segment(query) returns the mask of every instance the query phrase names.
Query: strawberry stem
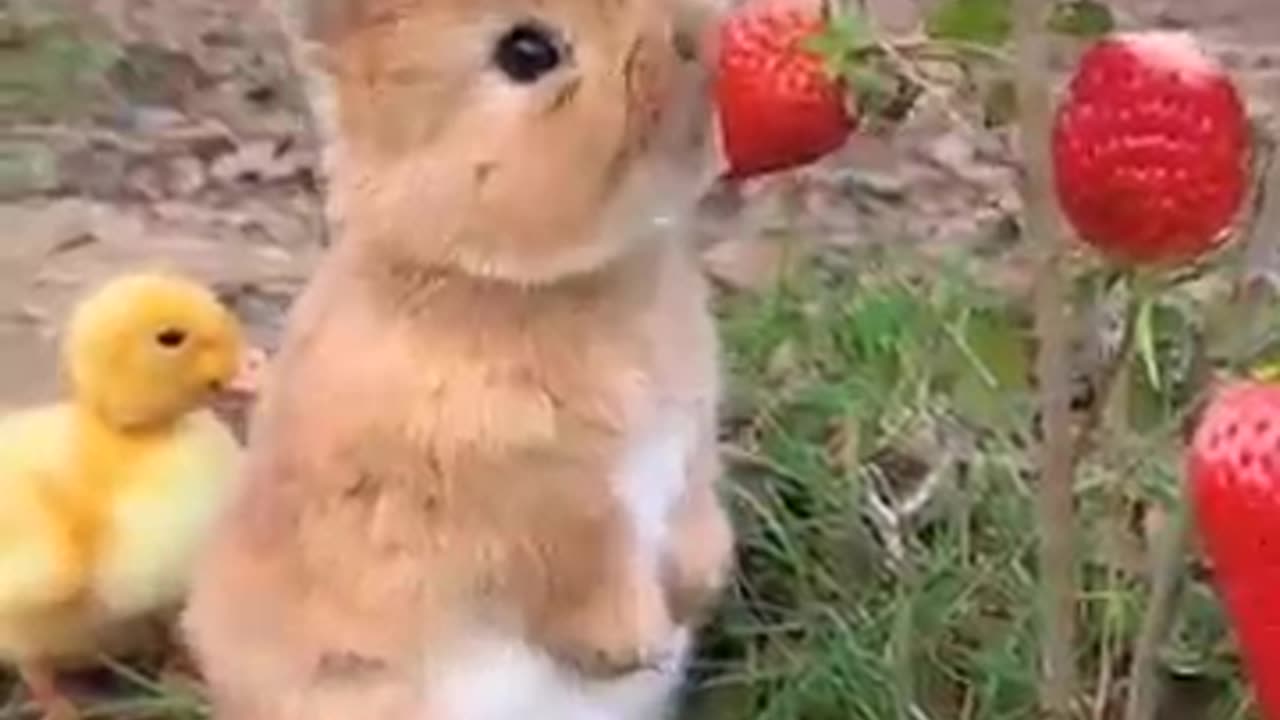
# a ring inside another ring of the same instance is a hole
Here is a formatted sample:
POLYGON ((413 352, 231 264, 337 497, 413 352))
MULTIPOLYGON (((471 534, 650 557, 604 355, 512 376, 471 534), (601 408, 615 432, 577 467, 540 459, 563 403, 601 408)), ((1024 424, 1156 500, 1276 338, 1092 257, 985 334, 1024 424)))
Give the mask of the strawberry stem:
POLYGON ((1156 347, 1155 313, 1156 301, 1147 285, 1139 282, 1134 285, 1135 296, 1134 301, 1137 309, 1136 326, 1137 345, 1139 354, 1151 388, 1159 391, 1162 386, 1162 379, 1156 347))
POLYGON ((1015 4, 1016 89, 1023 172, 1020 177, 1026 236, 1038 245, 1035 306, 1036 332, 1040 340, 1036 366, 1039 379, 1043 432, 1038 485, 1039 564, 1042 615, 1040 703, 1047 719, 1064 720, 1070 717, 1076 689, 1074 642, 1078 585, 1075 553, 1076 525, 1074 500, 1075 444, 1070 405, 1071 388, 1069 303, 1066 286, 1063 238, 1058 230, 1049 147, 1051 108, 1049 89, 1043 78, 1049 75, 1049 47, 1044 26, 1051 7, 1047 0, 1023 0, 1015 4))

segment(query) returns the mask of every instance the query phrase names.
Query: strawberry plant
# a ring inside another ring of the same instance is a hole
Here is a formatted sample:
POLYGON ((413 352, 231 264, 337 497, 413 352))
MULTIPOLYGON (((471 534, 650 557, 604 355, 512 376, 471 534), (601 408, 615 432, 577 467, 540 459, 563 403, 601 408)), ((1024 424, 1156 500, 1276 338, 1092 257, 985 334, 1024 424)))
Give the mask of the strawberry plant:
MULTIPOLYGON (((841 391, 876 409, 870 433, 866 419, 841 421, 819 412, 825 423, 854 422, 839 447, 853 447, 862 464, 880 467, 885 419, 898 403, 942 403, 940 413, 1022 444, 1035 495, 1034 562, 1019 556, 1035 573, 1036 615, 1016 620, 1033 629, 1036 646, 1005 650, 1026 663, 1017 682, 1037 689, 1039 711, 1055 719, 1083 715, 1150 720, 1162 688, 1176 673, 1222 678, 1221 649, 1205 649, 1205 597, 1220 597, 1235 625, 1264 709, 1276 703, 1266 682, 1270 663, 1269 605, 1236 568, 1270 567, 1258 548, 1268 516, 1280 520, 1280 509, 1235 498, 1242 455, 1252 458, 1248 476, 1267 480, 1269 448, 1227 444, 1216 430, 1202 430, 1191 450, 1190 473, 1210 559, 1219 570, 1219 596, 1182 592, 1213 587, 1191 576, 1188 550, 1190 501, 1182 495, 1181 465, 1167 449, 1181 446, 1216 377, 1240 372, 1274 349, 1253 308, 1271 299, 1248 265, 1257 245, 1262 181, 1269 159, 1234 80, 1194 35, 1130 28, 1120 31, 1107 5, 1091 0, 944 0, 915 32, 888 36, 854 3, 781 2, 749 1, 726 31, 719 88, 726 150, 742 167, 782 166, 834 152, 853 133, 891 133, 924 102, 944 105, 957 127, 994 133, 1020 165, 1020 212, 1015 231, 1034 256, 1033 312, 997 311, 994 336, 952 337, 974 361, 966 384, 921 381, 915 401, 899 395, 904 376, 879 377, 868 386, 893 389, 887 399, 863 385, 841 391), (1116 570, 1113 552, 1085 534, 1126 514, 1140 517, 1153 571, 1116 570), (991 373, 991 342, 1013 350, 1035 389, 1013 387, 991 373), (1081 339, 1106 345, 1099 361, 1081 369, 1075 358, 1081 339), (974 387, 999 388, 980 411, 966 404, 974 387), (1063 74, 1051 72, 1050 57, 1063 49, 1076 58, 1063 74), (1090 324, 1094 315, 1116 315, 1112 331, 1090 324), (1006 341, 1031 327, 1031 349, 1006 341), (1081 402, 1075 389, 1082 375, 1090 397, 1081 402)), ((895 688, 884 701, 899 717, 919 717, 921 696, 942 694, 920 654, 922 618, 911 609, 880 618, 904 633, 883 638, 892 661, 876 677, 895 688)), ((900 539, 893 554, 898 599, 905 589, 926 596, 948 573, 913 556, 900 539)), ((993 695, 981 696, 979 717, 1026 717, 993 695)), ((894 331, 946 332, 900 317, 871 334, 897 337, 894 331)), ((847 371, 862 376, 881 373, 883 356, 850 357, 847 371)), ((1250 402, 1248 411, 1280 428, 1280 410, 1271 402, 1250 402)), ((989 649, 982 639, 966 635, 952 640, 981 654, 989 649)), ((1017 674, 987 667, 1003 688, 1017 674)), ((790 514, 793 500, 780 498, 775 514, 790 514)), ((919 351, 938 363, 946 350, 919 351)), ((896 339, 894 354, 912 343, 896 339)))

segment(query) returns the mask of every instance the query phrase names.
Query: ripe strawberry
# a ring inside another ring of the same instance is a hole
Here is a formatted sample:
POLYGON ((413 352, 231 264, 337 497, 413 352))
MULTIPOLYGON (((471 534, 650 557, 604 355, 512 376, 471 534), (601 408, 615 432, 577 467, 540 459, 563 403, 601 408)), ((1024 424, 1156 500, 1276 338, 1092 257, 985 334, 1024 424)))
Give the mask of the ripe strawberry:
POLYGON ((1116 260, 1133 263, 1186 262, 1220 244, 1243 199, 1247 170, 1248 127, 1242 102, 1226 73, 1186 33, 1150 31, 1112 36, 1100 41, 1084 53, 1057 115, 1052 139, 1055 177, 1060 204, 1082 239, 1116 260))
POLYGON ((821 57, 804 46, 804 42, 822 31, 826 20, 822 0, 754 0, 736 10, 720 25, 715 92, 723 148, 729 165, 727 177, 742 178, 807 164, 839 148, 853 130, 856 122, 847 108, 843 85, 826 73, 821 57))
POLYGON ((1214 580, 1233 627, 1264 718, 1280 719, 1280 386, 1253 382, 1241 382, 1223 389, 1210 403, 1193 437, 1187 463, 1197 524, 1214 571, 1214 580))

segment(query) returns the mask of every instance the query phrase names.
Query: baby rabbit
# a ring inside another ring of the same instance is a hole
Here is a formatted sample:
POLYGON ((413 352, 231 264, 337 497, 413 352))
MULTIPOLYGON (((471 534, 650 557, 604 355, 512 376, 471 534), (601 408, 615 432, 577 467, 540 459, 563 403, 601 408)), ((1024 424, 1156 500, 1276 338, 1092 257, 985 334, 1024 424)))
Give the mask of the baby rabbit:
POLYGON ((183 624, 220 720, 654 720, 666 716, 689 654, 692 633, 726 580, 734 539, 716 490, 717 351, 705 284, 683 231, 694 204, 717 170, 704 38, 721 10, 709 0, 312 0, 293 9, 334 87, 331 200, 341 228, 337 243, 296 305, 251 430, 244 486, 203 557, 183 624))

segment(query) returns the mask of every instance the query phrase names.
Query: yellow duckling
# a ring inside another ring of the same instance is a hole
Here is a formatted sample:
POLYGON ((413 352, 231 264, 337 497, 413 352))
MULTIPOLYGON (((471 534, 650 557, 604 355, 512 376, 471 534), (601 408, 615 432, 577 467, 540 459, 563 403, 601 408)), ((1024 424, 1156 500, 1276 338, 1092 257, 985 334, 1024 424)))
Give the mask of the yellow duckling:
POLYGON ((234 483, 241 450, 229 430, 205 406, 215 393, 233 384, 244 348, 237 318, 203 286, 175 275, 142 272, 113 279, 84 299, 74 311, 63 338, 63 369, 70 386, 69 400, 0 416, 0 657, 14 664, 49 720, 77 717, 72 704, 56 691, 51 668, 59 660, 93 651, 97 636, 115 626, 182 603, 194 553, 234 483))

